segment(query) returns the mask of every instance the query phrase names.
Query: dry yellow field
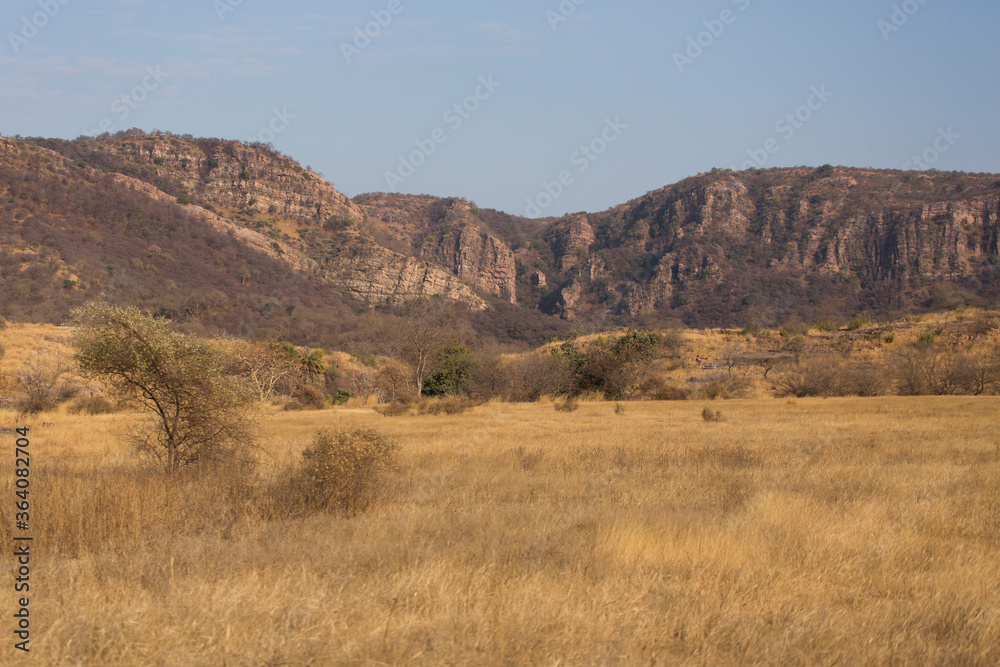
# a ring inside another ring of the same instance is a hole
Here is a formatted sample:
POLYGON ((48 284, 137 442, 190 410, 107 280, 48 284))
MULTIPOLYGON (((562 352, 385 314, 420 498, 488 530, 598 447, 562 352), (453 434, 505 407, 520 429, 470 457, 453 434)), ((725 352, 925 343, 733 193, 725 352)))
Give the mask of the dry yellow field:
MULTIPOLYGON (((127 417, 44 414, 32 420, 32 663, 42 665, 321 665, 354 664, 498 665, 683 664, 999 664, 1000 658, 1000 400, 989 398, 719 401, 724 422, 702 421, 703 402, 633 403, 617 416, 611 403, 584 403, 576 413, 557 413, 550 404, 482 406, 465 415, 386 418, 364 408, 266 415, 261 425, 269 452, 261 475, 278 475, 321 427, 376 427, 401 443, 400 470, 377 509, 354 518, 325 515, 290 520, 255 509, 261 492, 232 477, 168 480, 139 468, 115 438, 127 417)), ((4 571, 11 572, 14 436, 0 432, 0 538, 4 571)), ((0 662, 11 665, 21 658, 12 646, 14 592, 9 585, 1 596, 0 662)), ((13 412, 0 412, 0 428, 19 425, 13 412)))

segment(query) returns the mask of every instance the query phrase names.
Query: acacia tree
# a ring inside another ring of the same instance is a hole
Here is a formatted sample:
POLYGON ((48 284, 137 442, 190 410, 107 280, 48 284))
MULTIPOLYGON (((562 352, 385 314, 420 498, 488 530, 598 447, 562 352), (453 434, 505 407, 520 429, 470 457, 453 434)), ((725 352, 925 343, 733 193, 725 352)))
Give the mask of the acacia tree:
POLYGON ((171 474, 191 464, 230 461, 249 462, 254 443, 251 393, 225 372, 227 361, 220 349, 197 338, 172 331, 165 321, 152 318, 134 309, 94 303, 73 311, 72 317, 76 325, 77 362, 84 376, 102 380, 112 393, 146 411, 151 418, 133 429, 129 435, 138 452, 156 460, 171 474))

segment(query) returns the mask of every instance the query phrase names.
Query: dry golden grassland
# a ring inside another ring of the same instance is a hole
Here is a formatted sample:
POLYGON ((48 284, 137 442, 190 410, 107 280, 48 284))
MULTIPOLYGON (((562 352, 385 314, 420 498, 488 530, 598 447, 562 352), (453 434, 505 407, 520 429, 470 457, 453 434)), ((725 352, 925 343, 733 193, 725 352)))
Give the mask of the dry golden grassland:
MULTIPOLYGON (((461 416, 383 417, 364 407, 265 415, 260 428, 269 453, 259 475, 280 476, 321 428, 376 427, 402 444, 398 471, 375 510, 353 518, 325 514, 293 519, 277 515, 264 487, 227 471, 170 479, 137 465, 117 439, 129 415, 85 416, 51 413, 32 418, 32 663, 42 665, 322 665, 337 664, 515 665, 662 664, 1000 664, 1000 450, 996 428, 1000 399, 962 398, 716 401, 724 421, 703 422, 701 402, 630 403, 619 416, 613 403, 585 402, 575 413, 556 412, 548 402, 530 405, 488 404, 461 416)), ((0 432, 0 542, 4 572, 11 569, 14 437, 0 432)), ((14 664, 11 586, 0 593, 0 663, 14 664)), ((21 424, 13 412, 0 412, 0 429, 21 424)))

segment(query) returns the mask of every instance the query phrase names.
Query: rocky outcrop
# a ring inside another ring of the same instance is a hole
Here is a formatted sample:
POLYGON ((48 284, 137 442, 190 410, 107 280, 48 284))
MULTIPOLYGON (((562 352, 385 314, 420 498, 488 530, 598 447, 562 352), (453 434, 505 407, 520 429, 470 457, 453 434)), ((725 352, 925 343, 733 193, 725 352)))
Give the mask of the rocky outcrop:
POLYGON ((677 314, 693 325, 709 325, 723 321, 774 323, 791 314, 808 318, 810 312, 854 314, 867 302, 897 304, 900 309, 918 310, 930 302, 935 286, 948 284, 986 301, 1000 297, 1000 183, 995 176, 964 174, 923 174, 853 169, 795 169, 705 174, 653 192, 602 214, 572 215, 551 222, 543 237, 555 263, 546 265, 546 254, 529 245, 519 251, 518 261, 541 270, 555 269, 548 277, 555 290, 538 301, 566 318, 636 315, 646 311, 677 314))
POLYGON ((145 179, 168 183, 182 196, 190 196, 198 203, 226 211, 253 211, 261 215, 277 216, 308 224, 320 223, 333 217, 345 218, 358 223, 362 218, 362 213, 347 197, 337 191, 320 176, 270 150, 237 142, 210 142, 200 145, 172 135, 142 135, 131 138, 109 139, 100 142, 100 150, 126 163, 152 173, 152 178, 143 174, 134 174, 145 179))
POLYGON ((360 197, 361 207, 365 214, 379 226, 400 240, 405 239, 416 256, 446 269, 459 279, 480 292, 511 303, 516 303, 516 283, 517 275, 514 253, 507 244, 487 231, 475 205, 463 199, 441 199, 424 196, 378 194, 360 197))
POLYGON ((421 256, 451 270, 457 277, 475 288, 510 303, 516 303, 516 269, 513 253, 508 246, 499 240, 469 225, 464 225, 457 229, 448 231, 426 241, 421 256))
POLYGON ((439 296, 466 303, 475 310, 485 310, 489 307, 486 302, 456 277, 431 264, 376 247, 356 256, 339 259, 328 275, 330 280, 361 300, 373 305, 391 305, 422 297, 439 296))

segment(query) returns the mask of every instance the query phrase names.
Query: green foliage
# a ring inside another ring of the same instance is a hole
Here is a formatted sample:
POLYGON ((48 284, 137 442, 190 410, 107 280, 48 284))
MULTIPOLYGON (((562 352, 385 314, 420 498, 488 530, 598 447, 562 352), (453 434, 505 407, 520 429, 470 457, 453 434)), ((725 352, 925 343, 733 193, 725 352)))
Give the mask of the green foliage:
POLYGON ((858 316, 850 320, 847 326, 847 331, 855 331, 866 328, 871 325, 871 320, 867 318, 862 316, 858 316))
POLYGON ((311 447, 304 451, 301 474, 306 505, 312 509, 339 510, 351 515, 357 514, 370 508, 377 498, 385 473, 394 470, 398 445, 376 430, 359 430, 350 431, 321 431, 316 434, 311 447))
POLYGON ((884 341, 887 344, 892 344, 894 343, 896 338, 894 334, 889 334, 885 336, 884 341))
POLYGON ((627 396, 634 390, 643 373, 654 361, 661 336, 657 332, 629 330, 623 335, 612 341, 602 337, 586 351, 577 349, 571 340, 560 346, 559 354, 567 365, 573 378, 574 394, 590 391, 602 392, 609 400, 618 400, 627 396))
POLYGON ((177 197, 177 203, 183 205, 188 205, 192 203, 192 200, 190 196, 185 194, 177 197))
POLYGON ((323 225, 323 230, 330 232, 338 232, 347 229, 352 226, 353 222, 349 217, 343 216, 340 217, 334 216, 325 221, 323 225))
POLYGON ((152 318, 133 308, 120 308, 95 302, 73 311, 72 318, 78 327, 76 337, 77 361, 83 376, 103 381, 113 395, 137 406, 151 418, 131 429, 130 438, 138 452, 159 462, 170 473, 190 465, 213 462, 249 462, 254 440, 251 395, 243 386, 225 374, 227 360, 219 348, 190 336, 172 331, 165 321, 152 318))
POLYGON ((930 347, 934 345, 937 339, 936 334, 930 330, 922 331, 914 345, 919 348, 930 347))
POLYGON ((824 320, 813 325, 813 329, 819 332, 832 332, 835 328, 834 324, 829 320, 824 320))
POLYGON ((241 172, 240 177, 241 180, 251 180, 253 177, 253 173, 251 169, 247 168, 241 172))
POLYGON ((330 397, 330 402, 334 405, 342 406, 346 404, 351 398, 355 398, 357 395, 349 390, 343 389, 338 389, 334 395, 330 397))
POLYGON ((453 343, 440 352, 438 354, 432 367, 432 371, 424 385, 422 391, 423 396, 432 397, 459 394, 471 378, 473 362, 470 350, 463 345, 453 343))
POLYGON ((307 350, 298 354, 297 363, 312 379, 323 374, 326 369, 326 365, 324 361, 324 351, 321 349, 307 350))

